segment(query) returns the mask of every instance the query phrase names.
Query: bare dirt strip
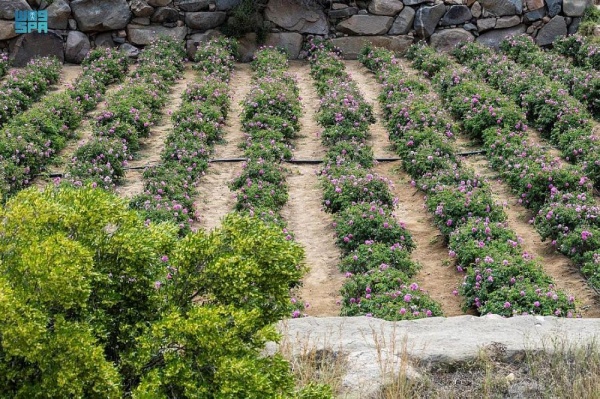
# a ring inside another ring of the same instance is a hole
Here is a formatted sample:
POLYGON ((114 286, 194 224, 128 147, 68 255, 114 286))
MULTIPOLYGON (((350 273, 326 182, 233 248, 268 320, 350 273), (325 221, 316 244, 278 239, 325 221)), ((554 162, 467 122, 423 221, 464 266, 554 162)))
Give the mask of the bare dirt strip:
POLYGON ((310 75, 310 67, 306 62, 300 61, 290 61, 289 72, 296 76, 301 99, 303 106, 303 113, 300 119, 302 128, 294 142, 295 149, 294 154, 294 159, 322 159, 326 152, 326 148, 320 143, 320 134, 322 129, 318 124, 316 118, 319 108, 320 100, 313 83, 312 77, 310 75))
MULTIPOLYGON (((398 202, 396 209, 396 216, 399 221, 403 222, 415 241, 416 248, 410 257, 421 265, 421 269, 414 279, 435 300, 441 304, 445 316, 453 316, 465 314, 461 309, 460 298, 452 293, 460 286, 463 277, 453 267, 448 254, 448 250, 440 233, 433 223, 432 217, 424 207, 424 195, 410 185, 411 178, 401 170, 401 161, 381 163, 374 168, 375 172, 391 180, 394 184, 392 191, 398 202)), ((366 100, 373 105, 377 118, 377 122, 371 126, 371 138, 368 143, 373 146, 376 157, 393 157, 398 156, 392 151, 387 131, 383 123, 383 117, 378 97, 381 87, 372 74, 357 61, 345 61, 346 67, 366 100)))
POLYGON ((56 87, 52 92, 61 93, 65 91, 75 80, 79 76, 83 73, 82 67, 79 65, 72 65, 68 64, 64 65, 61 71, 59 81, 56 87))
POLYGON ((143 192, 144 181, 142 176, 145 167, 159 163, 166 136, 173 130, 173 125, 171 117, 172 112, 178 110, 182 103, 182 94, 189 84, 193 83, 197 75, 192 69, 191 64, 187 63, 182 75, 182 79, 179 80, 172 86, 166 102, 166 106, 159 122, 151 129, 149 137, 140 139, 140 151, 137 153, 136 158, 128 163, 128 167, 133 169, 127 170, 124 180, 115 190, 119 195, 130 198, 143 192))
POLYGON ((491 188, 494 199, 502 204, 506 204, 504 209, 507 215, 509 227, 523 240, 522 245, 525 251, 535 257, 542 266, 546 273, 552 277, 557 287, 576 298, 580 312, 583 317, 600 317, 600 298, 587 284, 584 278, 573 264, 570 259, 556 251, 549 242, 542 242, 541 238, 530 221, 534 216, 532 212, 518 203, 518 198, 502 180, 498 178, 497 172, 490 168, 488 162, 484 156, 478 155, 469 157, 463 160, 463 164, 471 168, 478 174, 486 179, 491 188))
POLYGON ((348 60, 344 61, 347 71, 358 87, 365 100, 372 105, 377 121, 377 123, 371 125, 370 130, 370 137, 367 141, 368 145, 372 146, 376 158, 396 157, 396 154, 392 151, 390 142, 388 139, 388 133, 384 124, 382 109, 378 97, 381 91, 381 87, 372 73, 365 68, 360 62, 348 60))
POLYGON ((412 259, 420 264, 421 268, 413 279, 423 289, 435 300, 440 303, 445 316, 456 316, 465 314, 461 307, 461 297, 453 292, 458 290, 463 280, 463 275, 456 270, 448 254, 449 251, 440 232, 434 224, 432 215, 425 208, 424 193, 410 185, 411 180, 410 176, 401 170, 401 161, 381 163, 374 168, 375 172, 390 179, 393 183, 392 193, 398 200, 395 211, 397 220, 404 223, 407 229, 411 234, 416 246, 411 255, 412 259))
MULTIPOLYGON (((195 200, 196 212, 199 219, 191 225, 195 229, 202 228, 210 230, 220 225, 221 219, 227 214, 232 211, 235 205, 235 194, 229 190, 228 183, 242 171, 243 164, 238 162, 230 163, 211 163, 204 176, 199 183, 197 191, 198 195, 195 200)), ((248 94, 251 87, 252 71, 249 63, 236 63, 230 79, 229 86, 231 99, 231 103, 223 133, 223 142, 215 146, 212 158, 218 159, 237 158, 243 158, 243 150, 238 146, 246 140, 242 129, 241 114, 243 109, 241 104, 248 94)))
POLYGON ((293 234, 296 241, 304 247, 306 256, 306 264, 309 269, 302 282, 302 286, 299 292, 299 298, 310 305, 304 312, 311 316, 339 316, 341 298, 340 291, 345 279, 344 275, 337 268, 340 258, 340 250, 335 244, 335 234, 332 224, 333 220, 332 216, 322 210, 322 190, 315 172, 315 165, 295 165, 289 167, 291 173, 287 178, 289 189, 289 198, 281 214, 288 223, 288 228, 293 234))
POLYGON ((242 102, 250 91, 251 87, 252 70, 250 64, 246 63, 236 63, 235 68, 230 79, 229 89, 230 88, 231 103, 224 131, 224 135, 225 145, 220 145, 215 147, 214 158, 236 158, 243 157, 243 151, 237 146, 245 140, 240 117, 243 109, 242 102))

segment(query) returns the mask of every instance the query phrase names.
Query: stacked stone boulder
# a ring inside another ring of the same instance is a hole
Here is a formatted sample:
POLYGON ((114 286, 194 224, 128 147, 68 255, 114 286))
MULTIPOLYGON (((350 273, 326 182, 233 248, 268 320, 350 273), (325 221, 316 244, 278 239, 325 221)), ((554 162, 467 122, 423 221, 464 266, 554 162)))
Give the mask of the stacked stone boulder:
MULTIPOLYGON (((556 38, 576 32, 586 7, 590 4, 589 0, 291 0, 256 0, 260 7, 263 36, 252 32, 241 38, 241 60, 250 60, 257 46, 256 37, 263 37, 266 44, 285 48, 292 58, 301 58, 303 45, 314 36, 330 39, 350 58, 356 57, 361 47, 368 42, 402 52, 417 40, 425 40, 439 50, 448 51, 460 41, 477 41, 494 48, 507 36, 524 33, 531 35, 540 46, 551 45, 556 38)), ((166 35, 186 42, 188 53, 191 58, 201 43, 220 34, 223 27, 232 20, 232 12, 243 0, 53 0, 49 6, 46 0, 0 0, 0 51, 9 52, 14 65, 21 65, 37 54, 53 54, 68 62, 79 63, 89 49, 100 46, 119 47, 133 57, 156 37, 166 35), (14 30, 14 10, 32 10, 47 9, 49 33, 17 35, 14 30)))

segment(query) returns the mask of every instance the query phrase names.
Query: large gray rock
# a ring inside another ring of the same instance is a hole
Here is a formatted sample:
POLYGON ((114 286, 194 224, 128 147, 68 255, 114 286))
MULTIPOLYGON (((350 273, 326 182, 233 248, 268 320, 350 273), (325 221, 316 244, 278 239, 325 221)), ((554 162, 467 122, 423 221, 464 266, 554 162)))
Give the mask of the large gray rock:
POLYGON ((541 19, 544 18, 545 14, 545 7, 540 9, 528 12, 524 15, 524 21, 527 22, 533 22, 541 19))
POLYGON ((580 22, 581 24, 582 18, 580 17, 574 17, 568 27, 568 35, 571 35, 576 34, 579 28, 580 22))
POLYGON ((486 10, 490 13, 496 16, 514 15, 518 13, 517 5, 513 1, 509 0, 479 0, 479 2, 483 7, 486 10))
POLYGON ((52 4, 47 7, 48 17, 48 29, 67 29, 68 23, 71 13, 71 8, 66 0, 54 0, 52 4))
POLYGON ((474 36, 470 33, 464 29, 460 28, 452 28, 437 31, 433 33, 430 39, 430 45, 434 48, 439 51, 445 52, 449 52, 453 50, 458 43, 465 42, 474 42, 474 36))
POLYGON ((14 21, 10 21, 0 20, 0 40, 7 40, 17 36, 19 35, 15 33, 14 26, 14 21))
POLYGON ((112 37, 112 33, 110 32, 102 32, 95 36, 94 41, 95 46, 98 47, 107 47, 111 48, 116 46, 116 45, 112 37))
POLYGON ((576 17, 583 16, 585 9, 588 4, 588 0, 563 0, 563 6, 562 4, 563 13, 568 16, 576 17))
POLYGON ((368 10, 371 14, 387 16, 395 16, 404 8, 404 4, 399 0, 372 0, 368 6, 368 10))
POLYGON ((521 23, 521 17, 517 15, 513 15, 515 16, 510 16, 502 17, 497 19, 495 27, 496 29, 500 29, 512 27, 517 25, 521 23))
POLYGON ((444 4, 439 4, 431 7, 426 6, 422 6, 416 11, 414 23, 414 28, 418 36, 423 38, 427 38, 433 34, 438 23, 447 10, 444 4))
POLYGON ((216 6, 217 10, 223 11, 227 11, 232 9, 239 5, 241 2, 241 0, 216 0, 216 6))
POLYGON ((548 10, 548 16, 553 17, 557 15, 561 12, 562 8, 562 0, 545 0, 546 5, 548 10))
POLYGON ((176 22, 179 18, 179 12, 175 8, 169 7, 158 7, 154 13, 151 18, 151 21, 156 23, 171 22, 176 22))
POLYGON ((404 5, 408 6, 419 5, 417 4, 428 3, 432 3, 435 1, 433 0, 403 0, 404 5))
POLYGON ((441 20, 441 26, 457 25, 468 21, 472 18, 472 14, 468 6, 462 5, 451 5, 448 9, 441 20))
POLYGON ((328 11, 328 16, 333 19, 349 17, 349 16, 356 15, 359 11, 357 7, 344 7, 346 8, 336 9, 332 9, 328 11))
POLYGON ((222 33, 216 30, 209 30, 205 32, 193 34, 189 36, 186 42, 186 51, 188 55, 189 59, 194 59, 198 47, 202 44, 207 42, 212 39, 216 37, 222 36, 222 33))
POLYGON ((567 32, 567 27, 566 22, 564 17, 560 16, 555 16, 546 24, 540 29, 536 37, 536 43, 541 46, 550 45, 558 38, 566 36, 567 32))
POLYGON ((117 30, 125 28, 131 17, 131 12, 126 0, 73 0, 70 5, 74 16, 77 22, 79 29, 84 32, 97 31, 117 30))
POLYGON ((355 15, 343 21, 336 26, 336 29, 340 32, 346 33, 352 35, 378 35, 385 34, 390 28, 393 22, 393 18, 388 16, 359 15, 355 15))
POLYGON ((536 10, 540 8, 544 7, 545 3, 544 0, 526 0, 527 9, 531 11, 532 10, 536 10))
MULTIPOLYGON (((583 347, 594 343, 600 329, 600 319, 572 319, 536 316, 519 316, 508 318, 492 315, 482 317, 462 316, 447 318, 432 318, 409 321, 391 322, 365 317, 298 318, 280 322, 278 328, 292 356, 301 356, 314 351, 326 351, 346 359, 340 397, 361 398, 375 397, 385 382, 397 375, 400 367, 408 367, 408 378, 415 377, 415 372, 402 360, 408 358, 435 368, 448 369, 478 359, 483 348, 498 348, 506 361, 522 359, 526 353, 567 348, 583 347)), ((274 353, 278 347, 271 343, 266 348, 265 353, 274 353)))
POLYGON ((503 29, 498 29, 487 32, 480 35, 476 40, 477 42, 489 47, 493 48, 498 49, 501 41, 510 36, 513 36, 525 33, 526 29, 526 25, 521 24, 514 27, 503 29))
POLYGON ((266 38, 265 45, 285 49, 290 59, 297 59, 300 52, 302 48, 303 41, 303 37, 301 34, 294 32, 281 32, 279 33, 269 33, 266 38))
POLYGON ((509 0, 515 7, 516 14, 518 15, 522 14, 523 10, 523 1, 521 0, 509 0))
POLYGON ((332 38, 331 43, 342 51, 344 58, 349 59, 357 59, 358 56, 361 50, 367 43, 371 43, 373 46, 386 48, 397 53, 404 53, 414 42, 414 38, 410 36, 351 36, 347 37, 332 38))
POLYGON ((408 33, 412 29, 415 15, 415 10, 411 7, 405 7, 396 18, 392 26, 388 32, 389 35, 404 35, 408 33))
POLYGON ((91 48, 90 42, 87 35, 81 32, 77 31, 70 31, 67 38, 65 50, 65 61, 76 64, 80 64, 88 53, 91 48))
POLYGON ((189 12, 185 14, 185 21, 186 25, 192 29, 203 30, 213 29, 224 23, 227 17, 225 12, 189 12))
POLYGON ((184 40, 187 34, 187 28, 184 26, 180 27, 168 28, 161 25, 152 25, 148 26, 129 24, 127 27, 127 31, 128 41, 136 45, 147 45, 149 44, 160 36, 166 36, 174 39, 178 41, 184 40))
POLYGON ((473 17, 477 18, 481 17, 483 11, 482 8, 481 4, 479 2, 475 2, 471 7, 471 12, 473 16, 473 17))
POLYGON ((129 43, 124 43, 119 46, 119 51, 120 51, 125 54, 128 58, 135 59, 139 57, 140 51, 141 50, 129 43))
POLYGON ((131 10, 136 17, 148 17, 152 16, 154 12, 154 8, 147 3, 146 1, 142 0, 132 0, 131 3, 131 10))
POLYGON ((64 46, 62 37, 50 30, 48 33, 39 33, 35 32, 20 36, 11 42, 10 51, 10 58, 14 66, 20 67, 26 65, 32 59, 36 57, 53 56, 57 57, 62 62, 64 62, 64 46))
POLYGON ((256 33, 250 32, 238 40, 238 60, 242 62, 248 62, 252 60, 256 51, 258 47, 256 41, 256 33))
POLYGON ((15 10, 31 10, 30 5, 24 0, 0 0, 0 19, 12 20, 14 25, 15 10))
POLYGON ((479 32, 484 32, 490 30, 494 28, 496 24, 496 18, 482 18, 477 20, 477 27, 479 32))
POLYGON ((269 0, 264 13, 265 18, 285 30, 311 34, 324 35, 329 33, 329 28, 326 16, 321 8, 305 6, 299 2, 286 0, 269 0))
POLYGON ((190 12, 201 11, 209 8, 210 0, 175 0, 174 5, 180 9, 184 11, 190 12))
POLYGON ((147 1, 150 6, 157 7, 162 7, 168 5, 173 0, 147 0, 147 1))

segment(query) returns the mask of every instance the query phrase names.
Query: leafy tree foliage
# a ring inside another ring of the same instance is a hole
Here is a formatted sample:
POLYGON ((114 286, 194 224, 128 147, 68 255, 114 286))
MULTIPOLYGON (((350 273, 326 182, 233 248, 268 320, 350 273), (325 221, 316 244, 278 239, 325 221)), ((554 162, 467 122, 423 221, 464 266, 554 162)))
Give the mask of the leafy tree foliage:
POLYGON ((22 191, 0 210, 0 396, 16 398, 61 398, 66 397, 107 398, 322 398, 331 397, 331 392, 325 387, 296 392, 288 364, 279 356, 261 357, 260 352, 266 341, 278 339, 272 323, 288 314, 289 288, 298 282, 304 272, 302 248, 282 235, 279 229, 250 218, 232 214, 225 219, 221 228, 208 233, 201 231, 178 240, 176 225, 168 224, 148 224, 122 200, 110 193, 98 189, 61 186, 40 192, 34 189, 22 191))

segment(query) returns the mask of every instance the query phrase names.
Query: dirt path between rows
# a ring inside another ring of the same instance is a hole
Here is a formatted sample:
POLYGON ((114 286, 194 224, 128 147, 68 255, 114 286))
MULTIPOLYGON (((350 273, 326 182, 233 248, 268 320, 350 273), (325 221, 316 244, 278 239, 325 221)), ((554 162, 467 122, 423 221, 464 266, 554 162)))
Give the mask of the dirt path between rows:
POLYGON ((165 140, 168 135, 173 129, 173 125, 171 117, 171 113, 179 109, 182 103, 182 99, 181 95, 188 85, 193 83, 197 76, 188 62, 182 74, 182 78, 173 85, 167 98, 166 105, 163 111, 162 117, 158 123, 151 129, 149 137, 140 139, 140 149, 135 159, 128 163, 128 168, 136 168, 127 170, 123 182, 116 188, 116 192, 120 195, 129 198, 131 198, 143 192, 143 168, 160 162, 162 152, 165 140))
POLYGON ((345 278, 343 274, 337 268, 340 258, 340 251, 335 242, 332 216, 321 209, 322 199, 322 190, 315 172, 315 165, 289 166, 291 173, 287 179, 289 187, 289 200, 282 211, 282 215, 287 222, 289 229, 293 232, 296 241, 304 247, 306 256, 306 264, 310 268, 303 280, 303 285, 299 291, 299 298, 311 305, 305 311, 309 316, 339 316, 340 307, 338 303, 341 299, 340 290, 345 278))
POLYGON ((326 153, 326 149, 321 143, 319 136, 322 129, 318 124, 316 119, 319 108, 320 100, 313 83, 312 77, 310 75, 310 65, 304 61, 290 61, 289 72, 296 76, 303 108, 303 113, 300 119, 301 125, 301 131, 298 136, 294 141, 295 148, 294 155, 294 159, 322 159, 326 153))
MULTIPOLYGON (((48 174, 56 174, 63 173, 67 164, 77 149, 88 142, 93 137, 92 127, 96 116, 107 108, 107 104, 105 99, 113 93, 123 89, 123 83, 110 84, 103 96, 103 100, 96 104, 96 108, 86 114, 80 125, 74 132, 74 139, 69 140, 64 148, 57 154, 53 163, 47 167, 48 174)), ((53 178, 38 176, 32 184, 41 189, 53 181, 53 178)), ((65 74, 65 78, 68 76, 74 78, 70 80, 71 84, 80 74, 75 74, 75 70, 74 66, 64 66, 71 67, 71 72, 65 74)), ((66 89, 66 85, 62 86, 66 89)))
POLYGON ((494 199, 500 203, 506 203, 505 211, 508 217, 508 225, 523 241, 522 245, 524 250, 535 257, 548 275, 555 281, 557 288, 564 290, 568 294, 573 295, 579 303, 579 309, 582 316, 588 318, 600 317, 600 298, 587 284, 585 280, 573 264, 570 259, 556 251, 549 242, 543 242, 534 227, 529 221, 534 217, 531 211, 518 203, 518 198, 505 183, 498 178, 498 173, 489 167, 488 161, 484 156, 478 155, 463 160, 463 164, 475 170, 478 174, 486 179, 491 188, 494 199))
MULTIPOLYGON (((235 205, 235 194, 229 190, 228 183, 242 171, 243 163, 211 163, 204 177, 200 180, 197 190, 197 196, 195 200, 196 212, 199 219, 192 224, 193 229, 203 228, 210 230, 220 225, 221 219, 227 214, 232 211, 235 205)), ((235 68, 232 73, 229 84, 231 100, 231 104, 223 132, 223 142, 215 146, 212 158, 243 158, 243 150, 238 146, 245 141, 240 117, 243 109, 241 103, 250 91, 252 72, 250 64, 242 63, 236 63, 235 68)))
POLYGON ((199 219, 192 224, 192 228, 203 228, 206 230, 211 230, 219 226, 223 217, 232 211, 236 203, 236 194, 230 190, 228 185, 230 181, 240 174, 242 170, 242 163, 211 163, 206 173, 202 178, 197 189, 198 194, 195 201, 196 213, 199 219))
POLYGON ((377 123, 370 125, 370 136, 366 143, 373 148, 375 158, 396 157, 396 154, 392 151, 390 142, 388 139, 388 133, 384 125, 383 112, 378 98, 381 88, 374 75, 358 61, 352 60, 345 60, 344 63, 347 71, 356 84, 367 103, 372 104, 377 123))
POLYGON ((374 168, 375 172, 392 180, 394 184, 392 191, 394 196, 398 198, 398 203, 395 211, 397 220, 405 223, 406 228, 411 234, 416 245, 415 249, 411 254, 411 258, 420 264, 421 268, 411 281, 415 281, 423 289, 435 300, 440 303, 444 316, 450 317, 465 314, 461 307, 461 297, 453 294, 453 290, 458 290, 463 279, 463 275, 456 271, 448 254, 448 249, 441 234, 433 222, 433 217, 424 207, 424 193, 410 186, 411 177, 400 169, 401 161, 381 163, 374 168))
MULTIPOLYGON (((401 161, 378 164, 373 171, 392 180, 394 184, 393 191, 394 196, 398 198, 396 213, 398 220, 404 222, 408 230, 412 235, 417 248, 412 252, 411 258, 419 263, 422 267, 414 279, 433 299, 439 302, 445 316, 456 316, 465 314, 461 307, 461 296, 454 295, 453 291, 458 289, 464 276, 456 271, 448 255, 448 249, 441 234, 433 222, 433 218, 424 207, 424 193, 410 186, 411 177, 401 170, 401 161)), ((346 61, 346 64, 366 99, 372 102, 379 121, 372 127, 372 142, 379 149, 375 151, 376 156, 396 156, 389 148, 389 142, 377 97, 380 89, 374 75, 355 61, 346 61)), ((420 77, 419 72, 412 69, 406 61, 402 59, 401 64, 407 76, 420 77)), ((432 90, 427 96, 429 102, 441 106, 441 101, 432 90)), ((465 140, 458 140, 461 150, 474 150, 465 140)))
POLYGON ((249 63, 236 63, 229 84, 230 89, 231 103, 224 131, 224 135, 225 145, 220 145, 215 147, 214 158, 236 158, 243 157, 243 150, 239 148, 239 144, 246 140, 242 128, 241 116, 243 109, 241 102, 245 99, 251 88, 252 69, 249 63))
POLYGON ((50 92, 57 93, 61 93, 65 91, 83 72, 81 65, 64 65, 61 71, 59 81, 55 89, 50 92))

